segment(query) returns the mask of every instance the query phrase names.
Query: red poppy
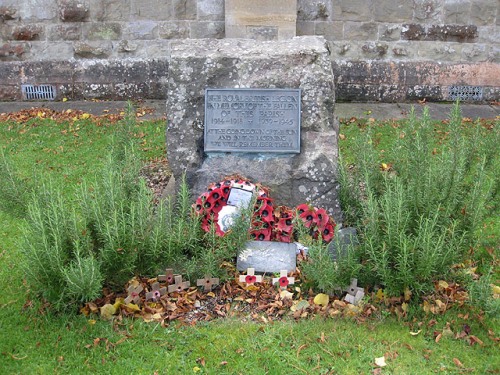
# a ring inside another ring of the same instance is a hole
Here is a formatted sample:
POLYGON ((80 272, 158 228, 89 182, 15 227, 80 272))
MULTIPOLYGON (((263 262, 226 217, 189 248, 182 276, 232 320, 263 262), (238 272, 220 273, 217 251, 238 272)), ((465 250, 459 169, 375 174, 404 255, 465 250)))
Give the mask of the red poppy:
POLYGON ((288 286, 289 282, 289 280, 287 276, 284 276, 279 278, 279 283, 280 287, 284 288, 288 286))
POLYGON ((328 222, 330 218, 326 210, 322 208, 316 210, 317 220, 317 224, 319 228, 324 228, 325 226, 328 222))
POLYGON ((251 237, 258 241, 270 241, 272 232, 270 228, 264 229, 265 228, 258 230, 251 231, 251 237))
POLYGON ((317 216, 315 211, 313 208, 309 208, 307 211, 303 211, 299 216, 302 220, 304 223, 305 227, 309 228, 315 224, 316 224, 317 220, 317 216))
POLYGON ((310 205, 305 203, 303 204, 299 204, 301 205, 297 206, 297 212, 298 212, 300 216, 303 212, 311 210, 310 209, 310 205))
POLYGON ((334 233, 335 223, 329 222, 321 232, 323 241, 328 242, 329 242, 333 239, 334 235, 334 233))
POLYGON ((245 280, 246 283, 248 284, 252 284, 256 282, 256 276, 254 275, 246 275, 245 280))
POLYGON ((293 225, 292 219, 288 218, 280 218, 277 223, 276 228, 278 231, 282 231, 291 232, 293 225))
POLYGON ((222 190, 221 188, 216 188, 210 192, 207 198, 207 201, 211 203, 212 206, 216 201, 217 201, 221 199, 223 195, 222 190))

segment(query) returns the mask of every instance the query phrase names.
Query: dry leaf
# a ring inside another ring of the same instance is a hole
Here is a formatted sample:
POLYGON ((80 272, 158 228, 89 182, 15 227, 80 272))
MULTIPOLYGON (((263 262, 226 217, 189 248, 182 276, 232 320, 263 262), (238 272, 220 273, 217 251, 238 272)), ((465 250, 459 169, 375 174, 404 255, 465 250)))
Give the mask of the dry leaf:
POLYGON ((456 366, 463 368, 464 367, 460 360, 456 358, 453 358, 453 362, 457 365, 456 366))
POLYGON ((316 295, 313 301, 315 305, 327 306, 329 302, 329 297, 327 294, 321 293, 316 295))
POLYGON ((100 308, 101 317, 104 319, 108 320, 111 319, 114 314, 116 314, 117 310, 114 305, 108 304, 106 304, 100 308))
POLYGON ((423 330, 419 330, 415 332, 411 332, 410 330, 410 335, 415 336, 416 336, 423 330))
POLYGON ((375 365, 381 367, 383 367, 387 365, 385 361, 385 357, 383 356, 381 357, 375 358, 375 365))

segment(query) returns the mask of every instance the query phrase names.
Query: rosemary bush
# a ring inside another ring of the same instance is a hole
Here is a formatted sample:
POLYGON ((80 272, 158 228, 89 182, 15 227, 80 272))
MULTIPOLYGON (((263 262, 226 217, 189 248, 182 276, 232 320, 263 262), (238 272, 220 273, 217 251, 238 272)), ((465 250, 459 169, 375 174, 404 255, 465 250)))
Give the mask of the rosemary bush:
POLYGON ((498 201, 499 185, 499 157, 492 146, 500 141, 500 128, 492 129, 488 137, 480 136, 481 124, 475 124, 469 128, 462 127, 462 116, 457 102, 452 111, 449 121, 443 123, 443 139, 438 139, 427 110, 419 120, 412 111, 399 130, 400 135, 394 148, 385 154, 393 166, 389 169, 380 167, 379 155, 374 145, 371 129, 367 128, 365 136, 358 140, 355 152, 355 167, 348 171, 346 166, 341 164, 340 172, 341 188, 340 198, 348 220, 359 228, 361 235, 361 260, 364 271, 360 275, 366 283, 383 285, 390 294, 399 295, 408 289, 417 294, 432 288, 433 280, 450 274, 450 266, 464 260, 470 246, 477 245, 478 237, 484 218, 492 213, 496 206, 488 203, 498 201))
MULTIPOLYGON (((155 205, 153 195, 139 175, 141 167, 132 136, 133 110, 129 105, 126 118, 118 129, 109 154, 103 167, 91 181, 83 181, 74 203, 67 200, 59 187, 50 182, 42 182, 41 187, 33 192, 28 212, 21 248, 24 255, 24 268, 29 285, 35 294, 41 296, 57 310, 74 308, 76 304, 92 300, 99 296, 104 285, 121 291, 126 282, 135 275, 155 276, 168 265, 192 278, 207 275, 222 277, 226 271, 219 266, 226 261, 233 261, 248 235, 248 213, 240 218, 227 236, 221 238, 202 230, 197 216, 192 214, 191 199, 186 182, 182 179, 175 201, 164 200, 155 205)), ((13 173, 12 183, 17 182, 13 173)))

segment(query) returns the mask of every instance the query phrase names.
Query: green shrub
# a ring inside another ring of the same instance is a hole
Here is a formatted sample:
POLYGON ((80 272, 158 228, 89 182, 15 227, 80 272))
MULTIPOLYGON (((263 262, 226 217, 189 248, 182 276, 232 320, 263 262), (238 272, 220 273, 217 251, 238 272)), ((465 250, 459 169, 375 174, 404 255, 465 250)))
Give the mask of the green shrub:
POLYGON ((498 201, 499 169, 500 159, 492 146, 500 141, 498 126, 490 131, 487 137, 482 136, 480 123, 467 128, 463 126, 458 103, 452 111, 449 122, 440 123, 442 139, 438 138, 426 109, 421 119, 417 119, 413 110, 399 129, 400 135, 392 150, 385 150, 384 162, 393 167, 381 168, 381 161, 370 127, 355 145, 355 167, 349 169, 344 165, 340 166, 341 193, 340 198, 347 220, 359 228, 361 240, 361 251, 360 260, 364 266, 360 276, 365 283, 382 285, 390 294, 399 295, 409 288, 416 295, 431 288, 434 278, 449 276, 451 264, 463 261, 469 247, 477 245, 478 237, 483 221, 496 207, 488 203, 498 201))
POLYGON ((500 313, 500 299, 493 296, 492 287, 495 281, 493 275, 493 269, 490 268, 489 272, 482 276, 479 280, 475 281, 470 281, 468 286, 470 299, 471 303, 486 313, 490 317, 498 317, 500 313))
POLYGON ((92 181, 83 181, 74 203, 69 202, 62 193, 62 189, 50 182, 41 182, 40 188, 33 192, 33 197, 28 206, 28 215, 24 229, 21 248, 24 256, 24 268, 27 280, 33 292, 42 297, 58 310, 75 308, 75 303, 90 301, 100 295, 103 285, 121 291, 126 282, 135 275, 156 276, 168 266, 192 279, 210 274, 215 277, 225 277, 225 270, 220 267, 224 261, 233 261, 248 235, 248 213, 239 219, 229 234, 222 238, 202 230, 197 216, 192 214, 191 199, 185 179, 181 181, 175 203, 171 200, 163 200, 155 205, 153 195, 140 176, 140 165, 132 135, 132 111, 129 107, 127 118, 119 128, 102 170, 98 171, 92 181))
POLYGON ((315 289, 325 293, 332 294, 340 291, 350 284, 350 279, 356 277, 361 268, 359 261, 358 247, 352 243, 346 246, 340 243, 337 230, 331 244, 325 243, 321 238, 313 239, 309 234, 309 229, 305 227, 301 220, 295 220, 294 228, 296 228, 298 235, 298 241, 309 249, 306 261, 301 263, 301 269, 307 283, 315 289))

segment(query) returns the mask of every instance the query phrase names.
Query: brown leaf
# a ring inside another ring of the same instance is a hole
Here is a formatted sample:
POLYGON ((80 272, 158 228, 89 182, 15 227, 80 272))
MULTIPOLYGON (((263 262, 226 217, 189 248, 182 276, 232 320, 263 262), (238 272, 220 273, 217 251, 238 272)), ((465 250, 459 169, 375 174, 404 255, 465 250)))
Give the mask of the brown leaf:
POLYGON ((436 336, 435 341, 437 343, 438 343, 442 337, 442 334, 440 333, 436 336))
POLYGON ((458 358, 453 358, 453 362, 454 362, 456 366, 463 368, 464 366, 458 358))
POLYGON ((472 346, 477 343, 478 344, 481 346, 485 345, 484 344, 482 340, 481 340, 477 337, 473 335, 470 335, 469 337, 471 347, 472 346))

